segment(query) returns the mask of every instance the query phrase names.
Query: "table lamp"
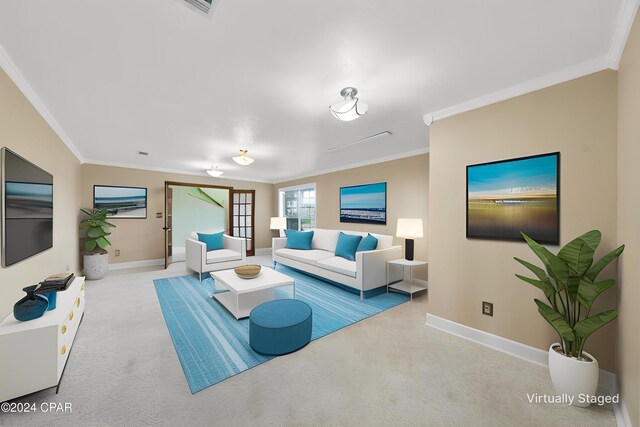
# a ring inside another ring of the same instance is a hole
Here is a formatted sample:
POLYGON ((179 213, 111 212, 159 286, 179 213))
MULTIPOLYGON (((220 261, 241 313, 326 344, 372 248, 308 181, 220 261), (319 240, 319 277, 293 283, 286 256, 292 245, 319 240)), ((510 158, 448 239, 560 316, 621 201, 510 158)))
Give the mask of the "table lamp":
POLYGON ((287 228, 286 222, 286 218, 284 217, 271 217, 270 222, 270 229, 273 230, 279 230, 279 236, 283 238, 283 230, 287 228))
POLYGON ((405 259, 410 261, 414 259, 414 238, 423 238, 423 224, 422 219, 399 218, 397 222, 397 227, 396 236, 402 238, 406 238, 405 247, 405 259))

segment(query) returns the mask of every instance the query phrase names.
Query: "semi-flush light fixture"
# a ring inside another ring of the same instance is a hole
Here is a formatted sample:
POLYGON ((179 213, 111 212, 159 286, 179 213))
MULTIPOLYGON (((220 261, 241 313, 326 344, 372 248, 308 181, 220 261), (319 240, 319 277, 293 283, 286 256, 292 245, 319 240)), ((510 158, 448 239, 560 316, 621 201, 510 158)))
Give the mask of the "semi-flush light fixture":
POLYGON ((224 172, 218 169, 220 168, 216 164, 215 169, 213 168, 207 171, 208 174, 213 177, 220 177, 224 172))
POLYGON ((334 117, 342 121, 351 121, 366 113, 368 108, 367 104, 360 102, 356 96, 358 92, 356 88, 348 87, 341 90, 340 95, 344 97, 344 101, 339 102, 330 106, 329 108, 334 117))
POLYGON ((240 156, 232 157, 233 160, 240 165, 245 166, 252 164, 254 161, 254 159, 248 157, 247 154, 248 150, 242 149, 240 151, 241 155, 240 156))

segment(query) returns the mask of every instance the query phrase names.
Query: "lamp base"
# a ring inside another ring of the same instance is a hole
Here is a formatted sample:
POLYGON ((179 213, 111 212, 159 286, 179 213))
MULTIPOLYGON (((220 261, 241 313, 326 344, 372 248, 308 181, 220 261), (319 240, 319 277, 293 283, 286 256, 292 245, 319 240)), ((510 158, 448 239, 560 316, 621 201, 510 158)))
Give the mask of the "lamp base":
POLYGON ((409 261, 415 260, 414 259, 414 240, 412 239, 406 239, 405 242, 405 259, 409 261))

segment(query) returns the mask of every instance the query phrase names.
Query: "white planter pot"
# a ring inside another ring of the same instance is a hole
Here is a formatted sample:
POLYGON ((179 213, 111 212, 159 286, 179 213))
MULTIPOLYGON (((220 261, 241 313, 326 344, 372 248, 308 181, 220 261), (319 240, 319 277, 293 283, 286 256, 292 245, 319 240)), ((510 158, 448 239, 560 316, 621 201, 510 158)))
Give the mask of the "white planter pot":
POLYGON ((103 254, 84 255, 84 271, 85 275, 88 280, 97 280, 101 279, 106 275, 108 268, 108 254, 107 253, 103 254))
POLYGON ((597 361, 593 356, 588 353, 583 351, 583 356, 586 360, 579 360, 573 357, 568 357, 554 350, 554 346, 559 348, 560 344, 554 342, 549 349, 549 355, 548 360, 551 379, 555 390, 558 395, 565 395, 569 398, 573 397, 572 405, 586 408, 591 403, 585 400, 586 396, 595 396, 598 384, 599 374, 599 366, 597 361))

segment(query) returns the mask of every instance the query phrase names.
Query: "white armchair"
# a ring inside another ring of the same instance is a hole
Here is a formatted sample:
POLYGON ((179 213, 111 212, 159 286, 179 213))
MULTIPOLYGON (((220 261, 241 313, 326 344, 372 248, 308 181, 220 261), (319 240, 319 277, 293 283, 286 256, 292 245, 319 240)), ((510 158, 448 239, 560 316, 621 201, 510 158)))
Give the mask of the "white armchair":
POLYGON ((199 280, 202 281, 202 273, 234 268, 242 265, 246 265, 246 241, 244 238, 232 237, 227 235, 223 235, 223 249, 216 250, 207 252, 205 243, 199 241, 197 235, 194 231, 186 241, 186 251, 185 255, 187 268, 199 274, 199 280))

